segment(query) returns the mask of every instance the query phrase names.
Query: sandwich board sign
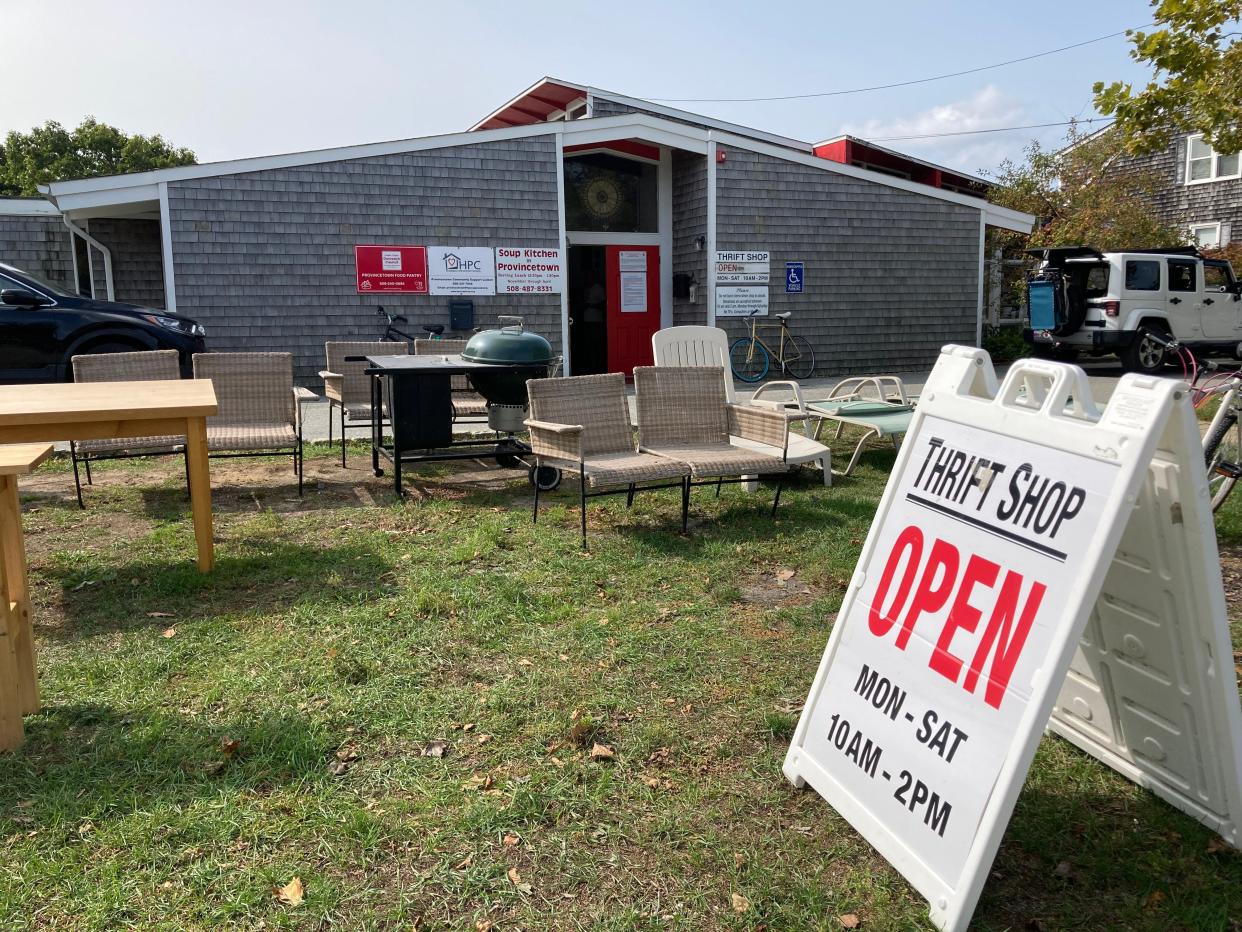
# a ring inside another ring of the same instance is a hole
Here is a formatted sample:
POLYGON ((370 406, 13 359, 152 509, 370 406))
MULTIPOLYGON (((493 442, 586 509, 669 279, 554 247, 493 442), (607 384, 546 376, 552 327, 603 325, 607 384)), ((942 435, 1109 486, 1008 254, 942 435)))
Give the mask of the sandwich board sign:
POLYGON ((966 929, 1043 731, 1046 726, 1239 845, 1238 817, 1242 812, 1242 721, 1199 434, 1184 382, 1127 374, 1102 412, 1095 407, 1086 375, 1074 365, 1020 360, 1000 384, 984 351, 954 346, 944 348, 924 390, 874 520, 784 763, 785 776, 820 793, 929 901, 931 922, 945 931, 966 929))

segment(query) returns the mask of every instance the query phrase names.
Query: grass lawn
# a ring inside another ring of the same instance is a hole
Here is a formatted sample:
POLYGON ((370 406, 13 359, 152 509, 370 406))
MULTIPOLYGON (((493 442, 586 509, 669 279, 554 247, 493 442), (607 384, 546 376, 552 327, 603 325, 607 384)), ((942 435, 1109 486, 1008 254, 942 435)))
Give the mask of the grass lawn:
MULTIPOLYGON (((235 928, 482 930, 833 930, 852 912, 865 930, 928 929, 925 904, 816 794, 789 786, 779 767, 893 458, 891 451, 868 454, 856 476, 826 490, 805 472, 769 521, 770 493, 695 490, 690 536, 679 536, 677 491, 594 501, 589 510, 591 553, 578 550, 575 487, 567 481, 532 528, 525 480, 483 481, 467 471, 421 472, 406 503, 370 475, 360 449, 343 472, 322 447, 311 450, 307 495, 299 503, 286 462, 214 462, 218 570, 199 575, 178 460, 138 461, 101 467, 79 513, 64 463, 48 466, 24 485, 44 710, 27 720, 27 745, 0 760, 0 929, 235 928), (298 877, 305 899, 295 906, 272 894, 298 877)), ((1217 848, 1212 833, 1056 737, 1044 738, 975 916, 977 929, 1232 929, 1242 917, 1242 857, 1217 848)), ((1223 546, 1242 543, 1242 501, 1222 519, 1223 546)))

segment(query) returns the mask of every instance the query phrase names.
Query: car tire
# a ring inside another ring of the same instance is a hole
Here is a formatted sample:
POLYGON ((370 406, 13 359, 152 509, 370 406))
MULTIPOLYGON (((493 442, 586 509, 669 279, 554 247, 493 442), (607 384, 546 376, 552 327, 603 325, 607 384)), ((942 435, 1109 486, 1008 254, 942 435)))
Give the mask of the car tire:
POLYGON ((145 347, 137 344, 119 341, 107 341, 89 345, 73 353, 64 362, 64 375, 65 381, 73 382, 72 356, 80 355, 93 355, 98 354, 143 351, 145 347))
POLYGON ((1165 337, 1169 335, 1166 329, 1154 326, 1150 328, 1142 327, 1137 331, 1136 338, 1119 355, 1125 371, 1149 375, 1160 374, 1168 360, 1168 353, 1165 347, 1148 336, 1149 329, 1165 337))

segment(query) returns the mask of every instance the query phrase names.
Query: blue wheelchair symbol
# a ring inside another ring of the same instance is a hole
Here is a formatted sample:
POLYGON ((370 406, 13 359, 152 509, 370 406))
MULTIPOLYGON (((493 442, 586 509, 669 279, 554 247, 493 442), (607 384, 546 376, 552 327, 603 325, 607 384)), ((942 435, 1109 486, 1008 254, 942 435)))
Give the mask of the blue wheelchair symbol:
POLYGON ((797 294, 803 292, 804 284, 804 263, 800 262, 786 262, 786 269, 785 292, 788 294, 797 294))

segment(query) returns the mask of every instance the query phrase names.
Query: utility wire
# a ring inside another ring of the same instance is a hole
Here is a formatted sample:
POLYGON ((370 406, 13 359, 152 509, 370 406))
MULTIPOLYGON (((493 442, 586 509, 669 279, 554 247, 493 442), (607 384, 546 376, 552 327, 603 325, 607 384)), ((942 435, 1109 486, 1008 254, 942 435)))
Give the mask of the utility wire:
POLYGON ((1064 126, 1076 124, 1103 122, 1110 125, 1114 120, 1107 118, 1089 118, 1069 121, 982 129, 963 131, 956 131, 883 137, 867 137, 866 141, 877 142, 924 139, 1015 131, 1064 126))
POLYGON ((669 103, 740 103, 785 101, 840 96, 905 87, 968 75, 1029 61, 1115 38, 1151 25, 1147 25, 1112 33, 1062 47, 1014 59, 960 71, 905 81, 873 86, 825 92, 765 97, 729 98, 645 98, 654 102, 669 103))

